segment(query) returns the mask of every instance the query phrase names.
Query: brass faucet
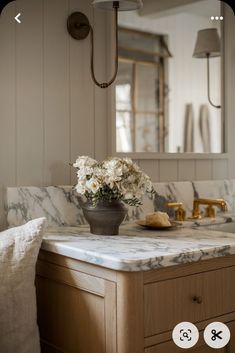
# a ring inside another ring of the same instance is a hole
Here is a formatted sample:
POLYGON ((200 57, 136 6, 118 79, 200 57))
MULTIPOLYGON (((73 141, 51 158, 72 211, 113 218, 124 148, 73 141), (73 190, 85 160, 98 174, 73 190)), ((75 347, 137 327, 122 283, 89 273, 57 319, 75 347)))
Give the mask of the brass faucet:
POLYGON ((175 211, 175 220, 178 221, 185 221, 186 219, 186 212, 184 208, 183 207, 183 203, 179 202, 170 202, 165 205, 169 208, 178 208, 175 211))
POLYGON ((221 211, 226 212, 227 210, 227 204, 225 200, 221 199, 211 199, 197 198, 199 199, 194 199, 193 204, 192 218, 195 219, 199 219, 201 218, 200 209, 199 205, 206 205, 208 206, 205 211, 205 217, 214 218, 215 218, 215 210, 213 206, 215 206, 220 207, 221 211))

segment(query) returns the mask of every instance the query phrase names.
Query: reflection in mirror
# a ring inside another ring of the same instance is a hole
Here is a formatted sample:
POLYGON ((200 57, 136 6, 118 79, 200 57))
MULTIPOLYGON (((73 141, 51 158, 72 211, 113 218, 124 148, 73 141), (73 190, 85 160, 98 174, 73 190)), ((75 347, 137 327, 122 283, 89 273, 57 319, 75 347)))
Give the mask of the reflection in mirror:
POLYGON ((219 106, 221 102, 221 59, 219 54, 214 56, 211 52, 209 60, 210 75, 209 80, 207 74, 207 55, 193 57, 198 31, 207 28, 215 28, 221 38, 221 20, 211 20, 212 15, 220 17, 220 2, 212 0, 195 0, 186 5, 175 7, 170 10, 164 11, 164 0, 162 11, 154 12, 154 2, 149 2, 150 7, 148 15, 148 1, 143 2, 146 15, 136 13, 121 13, 119 17, 119 69, 116 84, 116 152, 176 152, 219 153, 223 152, 221 109, 212 106, 208 99, 208 83, 210 91, 211 100, 219 106))

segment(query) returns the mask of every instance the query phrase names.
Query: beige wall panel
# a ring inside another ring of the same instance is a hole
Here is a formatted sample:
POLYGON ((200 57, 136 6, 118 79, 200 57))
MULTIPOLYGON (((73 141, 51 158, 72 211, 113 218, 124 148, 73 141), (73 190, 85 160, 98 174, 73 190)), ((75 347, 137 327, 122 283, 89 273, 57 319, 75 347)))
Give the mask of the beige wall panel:
MULTIPOLYGON (((90 36, 83 40, 79 41, 74 39, 67 34, 65 35, 69 37, 70 53, 70 98, 71 120, 71 161, 74 161, 78 155, 89 155, 94 157, 94 138, 95 131, 94 118, 94 85, 91 78, 90 71, 90 36)), ((76 11, 83 12, 88 18, 91 24, 93 25, 93 10, 90 2, 85 1, 69 0, 69 13, 76 11)), ((75 180, 74 173, 72 173, 72 184, 75 180)))
POLYGON ((16 25, 16 52, 15 56, 16 60, 16 139, 17 161, 17 185, 41 185, 43 180, 43 121, 42 117, 43 113, 43 81, 42 76, 43 65, 42 46, 43 42, 42 21, 42 17, 43 5, 42 0, 19 0, 17 3, 17 11, 19 8, 22 15, 21 20, 21 24, 16 25))
MULTIPOLYGON (((108 120, 112 117, 107 115, 107 102, 108 92, 106 89, 102 89, 94 85, 94 121, 95 137, 94 146, 95 148, 94 155, 97 160, 102 160, 107 156, 108 146, 108 120)), ((94 33, 95 55, 95 73, 97 78, 100 82, 104 82, 110 80, 107 70, 107 58, 106 51, 107 40, 106 23, 106 17, 111 15, 110 13, 106 14, 104 11, 96 10, 93 10, 94 22, 94 33)))
POLYGON ((66 20, 69 12, 68 5, 68 0, 52 0, 48 1, 44 1, 44 105, 45 147, 45 159, 44 184, 70 184, 70 169, 69 165, 70 159, 70 118, 69 95, 69 38, 66 31, 66 20))
POLYGON ((212 160, 196 160, 196 171, 195 180, 208 180, 212 179, 212 160))
POLYGON ((235 121, 234 117, 235 111, 234 101, 235 93, 235 73, 234 64, 235 40, 234 42, 235 34, 235 18, 232 8, 225 4, 225 11, 224 16, 226 16, 225 29, 225 67, 227 68, 225 71, 225 88, 226 92, 228 92, 225 96, 225 112, 227 124, 226 123, 227 146, 229 155, 228 174, 228 178, 235 178, 235 121))
POLYGON ((178 163, 178 180, 183 181, 187 181, 194 180, 195 178, 195 160, 179 160, 178 163))
POLYGON ((140 168, 146 173, 147 173, 154 183, 159 181, 159 161, 157 160, 140 160, 138 164, 139 164, 140 168))
POLYGON ((178 161, 176 160, 160 160, 159 163, 160 172, 158 173, 160 174, 159 179, 160 182, 175 181, 179 180, 178 179, 178 161))
POLYGON ((228 161, 224 159, 225 160, 213 160, 212 163, 212 176, 214 180, 222 180, 227 178, 228 176, 228 161))
POLYGON ((1 65, 0 66, 0 76, 2 84, 0 84, 0 161, 0 230, 4 222, 3 195, 5 186, 15 185, 16 181, 16 172, 15 164, 16 160, 15 141, 15 26, 13 22, 13 19, 15 15, 15 3, 10 3, 4 10, 1 17, 0 28, 1 65))

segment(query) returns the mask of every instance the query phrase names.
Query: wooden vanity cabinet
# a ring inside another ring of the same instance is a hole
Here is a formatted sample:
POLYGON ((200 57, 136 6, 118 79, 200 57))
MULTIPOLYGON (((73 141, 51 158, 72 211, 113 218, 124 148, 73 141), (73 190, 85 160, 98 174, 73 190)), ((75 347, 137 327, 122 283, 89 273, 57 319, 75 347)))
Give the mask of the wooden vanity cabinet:
POLYGON ((42 353, 166 353, 179 353, 183 351, 174 344, 171 338, 172 330, 177 323, 187 321, 195 323, 201 334, 199 341, 196 346, 186 351, 193 353, 211 353, 215 351, 207 346, 203 339, 203 331, 206 325, 214 321, 220 321, 226 323, 231 329, 231 340, 227 347, 216 351, 220 353, 235 353, 235 256, 223 257, 195 263, 141 272, 124 272, 111 270, 41 250, 37 266, 37 277, 36 281, 38 309, 38 317, 42 346, 42 353))
MULTIPOLYGON (((168 342, 156 345, 151 347, 144 350, 145 353, 182 353, 185 351, 191 353, 231 353, 235 352, 235 321, 229 322, 222 320, 225 324, 226 323, 230 330, 231 334, 231 338, 230 342, 226 347, 219 349, 213 349, 208 346, 204 341, 203 336, 203 331, 200 332, 200 337, 198 343, 193 348, 185 350, 179 348, 175 345, 173 341, 168 342)), ((215 320, 211 320, 212 323, 215 320)))

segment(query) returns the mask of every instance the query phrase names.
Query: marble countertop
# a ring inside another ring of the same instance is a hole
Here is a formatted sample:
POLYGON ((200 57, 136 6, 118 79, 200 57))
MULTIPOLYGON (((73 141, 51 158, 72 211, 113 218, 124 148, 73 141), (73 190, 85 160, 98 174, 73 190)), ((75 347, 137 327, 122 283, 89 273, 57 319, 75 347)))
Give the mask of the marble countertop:
POLYGON ((175 265, 188 263, 235 254, 235 234, 221 232, 210 230, 204 227, 200 226, 193 229, 189 227, 181 227, 167 231, 146 230, 135 224, 128 223, 120 227, 120 235, 116 236, 106 236, 90 235, 88 226, 70 227, 60 227, 46 230, 41 249, 111 269, 122 271, 145 271, 175 265))

